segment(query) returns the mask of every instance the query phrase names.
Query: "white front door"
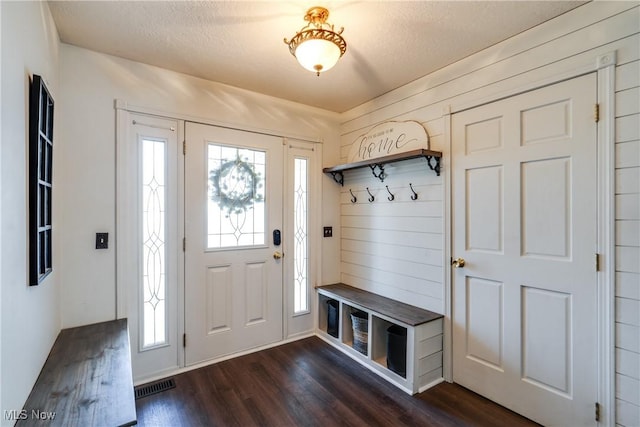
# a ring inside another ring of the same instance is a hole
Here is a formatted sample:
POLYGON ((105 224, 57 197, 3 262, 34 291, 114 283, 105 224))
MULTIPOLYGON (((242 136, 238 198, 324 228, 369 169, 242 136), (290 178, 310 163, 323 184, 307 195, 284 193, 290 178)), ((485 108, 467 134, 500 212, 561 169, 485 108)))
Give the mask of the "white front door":
POLYGON ((595 425, 594 408, 597 394, 596 227, 596 124, 592 115, 596 99, 596 76, 591 74, 452 115, 452 145, 453 257, 466 260, 463 267, 453 269, 453 380, 543 425, 595 425))
POLYGON ((274 237, 274 230, 282 230, 283 188, 283 140, 278 137, 188 122, 185 127, 186 150, 185 159, 185 324, 186 341, 185 354, 186 366, 279 341, 283 339, 283 270, 282 247, 274 237))

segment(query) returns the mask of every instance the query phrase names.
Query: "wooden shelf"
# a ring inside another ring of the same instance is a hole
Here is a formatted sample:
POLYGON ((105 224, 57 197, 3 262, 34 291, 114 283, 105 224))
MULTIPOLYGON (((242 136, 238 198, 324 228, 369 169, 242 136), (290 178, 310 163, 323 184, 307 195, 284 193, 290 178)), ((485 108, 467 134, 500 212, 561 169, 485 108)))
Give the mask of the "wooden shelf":
POLYGON ((385 177, 384 168, 385 164, 412 159, 421 158, 425 158, 430 169, 434 171, 439 177, 440 173, 440 160, 442 156, 441 152, 424 149, 419 149, 402 153, 390 155, 368 160, 339 165, 322 169, 324 173, 331 174, 334 180, 341 185, 344 186, 344 177, 343 172, 361 168, 369 167, 375 177, 380 179, 383 183, 385 177))

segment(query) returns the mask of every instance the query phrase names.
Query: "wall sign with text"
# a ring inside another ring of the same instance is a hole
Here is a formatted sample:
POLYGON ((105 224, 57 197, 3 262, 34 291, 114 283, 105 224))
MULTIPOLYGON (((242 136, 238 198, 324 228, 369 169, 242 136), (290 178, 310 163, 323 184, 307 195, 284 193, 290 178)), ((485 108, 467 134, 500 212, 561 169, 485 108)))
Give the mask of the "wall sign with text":
POLYGON ((429 138, 425 128, 419 122, 413 121, 388 121, 375 126, 366 133, 358 136, 353 143, 348 155, 348 163, 370 160, 382 157, 406 152, 418 149, 429 149, 429 138))

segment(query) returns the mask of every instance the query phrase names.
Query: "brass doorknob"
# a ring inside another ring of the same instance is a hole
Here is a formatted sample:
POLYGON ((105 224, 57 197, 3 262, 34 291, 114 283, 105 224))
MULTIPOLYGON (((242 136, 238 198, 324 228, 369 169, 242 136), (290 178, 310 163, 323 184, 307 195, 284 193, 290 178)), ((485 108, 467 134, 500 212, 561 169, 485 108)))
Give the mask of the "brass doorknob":
POLYGON ((456 268, 460 268, 464 267, 466 262, 465 261, 463 258, 457 258, 453 260, 452 260, 451 264, 456 268))
POLYGON ((273 258, 277 260, 282 258, 283 254, 281 252, 277 251, 275 253, 274 251, 273 258))

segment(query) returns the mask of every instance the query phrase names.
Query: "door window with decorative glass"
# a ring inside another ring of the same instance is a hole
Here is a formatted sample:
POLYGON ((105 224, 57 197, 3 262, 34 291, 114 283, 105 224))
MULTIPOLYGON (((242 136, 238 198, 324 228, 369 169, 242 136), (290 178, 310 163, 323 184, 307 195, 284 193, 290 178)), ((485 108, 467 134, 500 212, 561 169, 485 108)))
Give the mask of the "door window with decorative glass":
POLYGON ((266 153, 260 150, 209 143, 207 148, 208 186, 207 223, 207 248, 214 249, 234 248, 246 246, 260 246, 265 244, 265 219, 266 153))

